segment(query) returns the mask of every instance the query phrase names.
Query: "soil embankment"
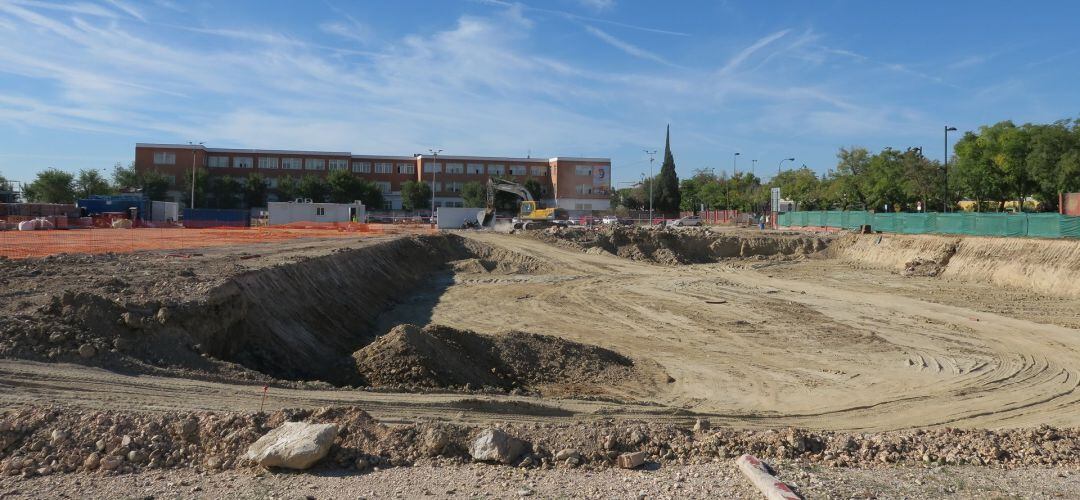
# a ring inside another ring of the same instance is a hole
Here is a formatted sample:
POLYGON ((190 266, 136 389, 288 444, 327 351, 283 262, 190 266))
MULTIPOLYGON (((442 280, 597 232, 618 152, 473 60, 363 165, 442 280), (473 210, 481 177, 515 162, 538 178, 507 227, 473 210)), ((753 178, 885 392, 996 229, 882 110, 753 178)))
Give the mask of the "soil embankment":
POLYGON ((1080 241, 1019 238, 963 237, 930 235, 862 235, 850 234, 836 239, 827 253, 834 258, 854 264, 895 270, 909 274, 923 274, 983 282, 1053 295, 1080 297, 1080 241))
POLYGON ((653 228, 610 226, 604 226, 599 228, 564 228, 556 227, 533 233, 535 237, 543 241, 586 251, 601 251, 624 258, 670 265, 710 263, 728 259, 773 258, 796 258, 821 251, 828 246, 829 238, 795 233, 751 234, 713 231, 709 228, 653 228))

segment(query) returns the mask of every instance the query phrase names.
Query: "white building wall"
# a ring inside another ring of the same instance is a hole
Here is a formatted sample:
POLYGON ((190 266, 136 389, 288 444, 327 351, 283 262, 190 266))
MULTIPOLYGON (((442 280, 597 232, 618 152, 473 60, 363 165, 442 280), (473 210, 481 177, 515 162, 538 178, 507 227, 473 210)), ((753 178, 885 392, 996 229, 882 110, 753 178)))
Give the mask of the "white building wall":
POLYGON ((610 210, 610 201, 605 198, 559 198, 557 201, 557 207, 572 211, 581 211, 594 210, 603 211, 610 210))
POLYGON ((350 222, 355 214, 356 220, 361 222, 365 220, 365 207, 362 203, 348 204, 320 203, 268 202, 268 225, 279 225, 297 222, 320 222, 331 223, 350 222))
POLYGON ((477 222, 478 214, 483 210, 479 208, 461 208, 439 207, 436 209, 437 227, 441 229, 460 229, 466 221, 477 222))

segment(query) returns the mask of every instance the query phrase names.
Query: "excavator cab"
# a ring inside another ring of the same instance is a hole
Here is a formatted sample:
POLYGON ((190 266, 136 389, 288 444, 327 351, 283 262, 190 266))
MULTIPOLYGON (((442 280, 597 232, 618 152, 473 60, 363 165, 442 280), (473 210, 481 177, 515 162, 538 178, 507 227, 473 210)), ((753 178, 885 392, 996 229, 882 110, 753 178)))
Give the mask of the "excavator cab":
POLYGON ((537 202, 528 200, 520 202, 519 217, 526 218, 531 214, 537 209, 537 202))

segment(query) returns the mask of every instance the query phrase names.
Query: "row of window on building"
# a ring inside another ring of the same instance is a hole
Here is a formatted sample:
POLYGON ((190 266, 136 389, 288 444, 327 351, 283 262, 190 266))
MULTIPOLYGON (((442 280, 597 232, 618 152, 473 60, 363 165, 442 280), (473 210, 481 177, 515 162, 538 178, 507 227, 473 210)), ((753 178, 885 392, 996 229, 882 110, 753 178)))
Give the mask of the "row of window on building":
MULTIPOLYGON (((268 170, 280 169, 291 170, 326 170, 328 165, 330 171, 350 169, 349 160, 343 159, 302 158, 286 157, 265 157, 258 157, 258 168, 268 170)), ((506 164, 490 164, 486 165, 477 163, 435 163, 429 162, 424 164, 424 173, 436 173, 443 172, 444 165, 446 174, 492 175, 505 176, 507 172, 506 164)), ((354 173, 401 174, 415 174, 415 165, 411 163, 397 163, 387 162, 352 161, 351 169, 354 173)), ((207 156, 207 166, 213 168, 253 168, 256 162, 252 157, 207 156)), ((546 176, 549 171, 548 167, 542 166, 509 165, 509 174, 513 176, 523 176, 530 173, 534 176, 546 176)), ((160 165, 174 165, 176 161, 175 153, 167 152, 154 152, 154 163, 160 165)), ((596 167, 579 165, 575 167, 575 174, 579 176, 592 176, 596 167)))
MULTIPOLYGON (((348 159, 337 159, 278 157, 264 157, 257 158, 258 169, 265 170, 310 170, 319 171, 326 170, 328 165, 330 171, 339 170, 349 170, 350 164, 348 159)), ((368 173, 389 174, 395 173, 411 175, 415 173, 415 165, 411 163, 401 163, 395 164, 391 162, 371 162, 355 161, 351 163, 351 169, 354 173, 368 173)), ((207 156, 207 166, 211 168, 234 168, 251 169, 256 164, 254 157, 207 156)), ((154 163, 158 165, 174 165, 176 161, 175 153, 165 152, 154 152, 154 163)))
POLYGON ((523 165, 510 165, 508 171, 506 165, 498 164, 490 164, 486 165, 472 163, 468 164, 458 163, 435 163, 429 162, 424 164, 424 173, 443 173, 445 167, 445 173, 450 174, 482 175, 484 174, 501 176, 508 174, 514 176, 523 176, 531 174, 533 176, 544 176, 548 174, 548 167, 542 166, 537 166, 527 167, 523 165))
MULTIPOLYGON (((268 188, 275 189, 279 188, 281 181, 284 177, 271 176, 263 179, 268 188)), ((392 193, 392 186, 390 181, 373 181, 383 194, 388 194, 392 193)), ((234 176, 232 179, 243 185, 247 184, 248 178, 241 176, 234 176)), ((174 176, 166 176, 166 178, 170 179, 170 185, 175 182, 174 176)), ((215 178, 228 178, 231 176, 215 176, 215 178)), ((298 180, 294 178, 293 183, 297 182, 298 180)))

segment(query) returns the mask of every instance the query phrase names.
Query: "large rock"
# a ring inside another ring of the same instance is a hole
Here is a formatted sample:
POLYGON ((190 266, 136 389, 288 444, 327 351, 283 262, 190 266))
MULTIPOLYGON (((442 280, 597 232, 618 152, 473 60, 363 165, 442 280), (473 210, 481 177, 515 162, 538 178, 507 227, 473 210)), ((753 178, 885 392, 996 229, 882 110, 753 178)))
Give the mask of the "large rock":
POLYGON ((470 454, 474 461, 497 462, 505 464, 510 464, 526 450, 526 443, 509 435, 498 429, 486 429, 473 442, 470 448, 470 454))
POLYGON ((338 429, 335 424, 314 424, 299 422, 286 422, 259 439, 248 448, 247 458, 264 467, 279 467, 295 469, 307 469, 326 456, 337 435, 338 429))

